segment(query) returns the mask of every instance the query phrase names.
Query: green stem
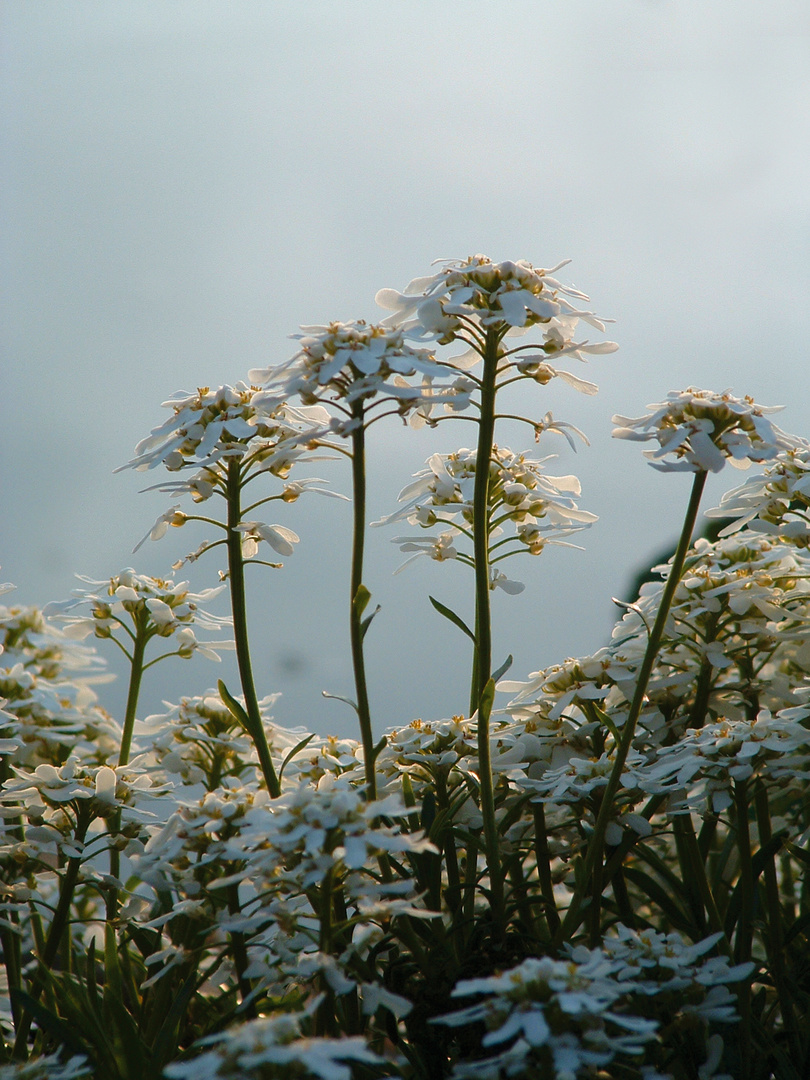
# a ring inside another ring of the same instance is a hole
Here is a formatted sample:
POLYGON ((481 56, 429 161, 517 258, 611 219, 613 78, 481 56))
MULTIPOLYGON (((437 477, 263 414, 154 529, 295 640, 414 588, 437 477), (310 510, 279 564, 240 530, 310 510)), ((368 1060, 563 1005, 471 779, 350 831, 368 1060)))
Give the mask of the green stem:
POLYGON ((137 623, 130 668, 130 676, 118 765, 123 766, 128 763, 130 754, 132 737, 144 667, 145 651, 150 635, 147 630, 148 615, 137 623))
MULTIPOLYGON (((42 993, 45 983, 45 973, 50 971, 58 953, 62 937, 69 920, 70 909, 82 862, 82 857, 72 857, 68 859, 64 875, 62 879, 56 909, 41 953, 29 996, 36 1002, 42 993)), ((23 1010, 16 1034, 13 1051, 13 1058, 23 1060, 27 1059, 27 1041, 33 1017, 27 1010, 23 1010)), ((74 845, 79 846, 83 845, 92 817, 84 811, 84 807, 78 807, 78 816, 73 838, 74 845)))
MULTIPOLYGON (((784 940, 782 922, 783 916, 774 856, 772 854, 765 863, 763 870, 767 903, 767 927, 766 948, 769 964, 779 999, 783 1025, 791 1050, 792 1059, 798 1065, 801 1060, 801 1049, 798 1037, 791 991, 788 985, 784 953, 784 940)), ((755 800, 760 844, 761 848, 767 847, 773 839, 768 796, 765 786, 761 781, 756 781, 755 800)))
POLYGON ((740 894, 741 904, 735 939, 735 963, 742 963, 750 960, 753 928, 755 878, 754 877, 751 847, 747 785, 745 781, 734 781, 735 818, 737 845, 740 861, 740 894))
POLYGON ((660 646, 672 601, 683 571, 684 564, 694 530, 707 473, 702 470, 695 474, 686 516, 654 625, 650 633, 646 650, 639 672, 634 695, 615 753, 614 765, 608 781, 586 855, 580 885, 576 888, 556 941, 558 945, 571 937, 579 925, 582 905, 597 864, 603 857, 605 833, 613 811, 613 804, 621 783, 621 776, 635 733, 636 726, 644 704, 648 684, 660 646))
POLYGON ((353 668, 357 702, 357 710, 364 756, 367 800, 374 801, 377 796, 375 768, 375 751, 370 713, 363 646, 362 605, 360 601, 363 573, 366 508, 365 445, 364 407, 361 399, 352 403, 352 414, 355 424, 351 432, 352 454, 353 525, 350 593, 350 636, 353 668))
POLYGON ((719 945, 730 959, 731 949, 725 934, 724 926, 706 872, 704 858, 689 813, 674 816, 673 824, 681 867, 683 881, 690 884, 689 893, 690 899, 695 905, 692 912, 695 916, 698 933, 702 934, 705 928, 701 925, 705 916, 712 931, 724 933, 719 945))
MULTIPOLYGON (((130 661, 130 675, 121 742, 118 761, 118 767, 125 766, 129 760, 132 738, 144 668, 145 649, 151 636, 147 629, 149 617, 145 611, 142 616, 136 618, 135 631, 133 638, 133 649, 130 661)), ((113 842, 109 850, 110 874, 112 878, 118 879, 120 871, 120 852, 114 845, 114 838, 119 834, 121 826, 121 813, 119 809, 112 816, 109 823, 108 830, 113 842)), ((117 888, 113 887, 108 895, 106 903, 106 916, 108 920, 114 919, 117 913, 119 897, 117 888)))
POLYGON ((246 711, 250 724, 250 734, 257 750, 264 779, 270 796, 275 799, 281 792, 280 784, 273 764, 259 708, 253 675, 249 649, 244 572, 244 562, 242 554, 242 537, 237 528, 241 521, 241 498, 242 478, 239 460, 233 458, 228 461, 226 487, 227 515, 227 545, 230 589, 237 660, 246 711))
POLYGON ((551 855, 548 842, 548 833, 545 817, 545 808, 543 803, 532 803, 535 839, 535 854, 543 904, 544 913, 551 938, 555 935, 560 925, 560 921, 553 889, 553 880, 551 870, 551 855))
POLYGON ((504 929, 504 892, 495 809, 489 722, 495 687, 491 685, 492 645, 490 600, 489 531, 489 503, 490 465, 494 441, 497 370, 501 332, 491 327, 486 333, 483 357, 484 367, 481 384, 481 398, 473 505, 473 535, 475 566, 475 621, 476 643, 472 699, 478 710, 477 739, 481 810, 490 884, 495 937, 502 936, 504 929))
POLYGON ((491 673, 492 640, 491 635, 489 552, 489 469, 494 441, 496 382, 500 335, 496 330, 489 329, 486 337, 482 383, 475 480, 473 499, 473 538, 475 565, 475 627, 477 640, 475 682, 473 689, 473 699, 477 708, 491 673))
MULTIPOLYGON (((740 860, 740 891, 741 906, 736 928, 734 958, 737 964, 750 961, 752 948, 755 879, 752 859, 747 785, 745 781, 734 781, 735 818, 737 846, 740 860)), ((743 980, 739 985, 737 992, 738 1009, 740 1017, 739 1033, 741 1048, 741 1065, 744 1071, 741 1080, 749 1076, 750 1060, 750 1036, 751 986, 749 980, 743 980)))

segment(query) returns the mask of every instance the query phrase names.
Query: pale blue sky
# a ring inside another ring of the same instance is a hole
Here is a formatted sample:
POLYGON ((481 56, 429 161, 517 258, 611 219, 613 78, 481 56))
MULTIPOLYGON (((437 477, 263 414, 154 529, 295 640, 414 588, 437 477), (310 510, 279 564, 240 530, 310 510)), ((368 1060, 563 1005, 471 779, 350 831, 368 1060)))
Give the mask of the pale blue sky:
MULTIPOLYGON (((531 406, 582 426, 593 444, 574 457, 552 441, 537 451, 561 453, 560 472, 576 471, 583 482, 582 504, 602 520, 581 538, 587 552, 559 551, 518 565, 528 589, 518 598, 497 596, 496 651, 515 653, 514 679, 552 661, 598 648, 609 631, 612 593, 623 595, 631 570, 676 534, 689 479, 655 474, 632 445, 610 441, 612 413, 631 413, 689 384, 750 394, 765 404, 786 404, 780 425, 810 436, 810 368, 805 357, 810 319, 810 12, 804 0, 534 0, 435 2, 150 0, 125 3, 4 0, 2 11, 3 415, 0 444, 4 491, 0 562, 19 603, 64 598, 76 572, 102 578, 126 566, 161 575, 196 539, 183 533, 131 555, 131 549, 166 504, 160 495, 137 495, 143 477, 111 473, 163 416, 159 404, 177 390, 238 380, 251 368, 288 358, 299 323, 378 317, 373 294, 427 272, 430 260, 479 253, 547 265, 572 257, 564 277, 589 293, 622 350, 578 370, 603 390, 591 400, 564 387, 540 394, 531 406)), ((284 723, 351 731, 341 706, 319 702, 320 688, 346 693, 350 684, 345 623, 347 506, 332 499, 293 506, 283 521, 301 534, 301 547, 282 573, 255 573, 254 632, 262 692, 284 691, 275 714, 284 723)), ((469 582, 462 567, 421 563, 392 579, 400 555, 380 529, 371 534, 368 585, 384 607, 369 638, 377 726, 459 711, 465 703, 466 644, 428 608, 427 592, 464 609, 469 582)), ((397 493, 437 444, 395 427, 374 432, 371 517, 393 510, 397 493)), ((166 671, 147 691, 147 706, 210 686, 221 671, 201 660, 166 671)), ((438 449, 469 443, 468 428, 444 426, 438 449)), ((526 450, 525 433, 505 430, 499 441, 526 450)), ((737 473, 714 482, 710 499, 739 480, 737 473)), ((194 579, 201 586, 216 576, 213 562, 194 579)), ((348 478, 335 469, 334 486, 346 491, 348 478)))

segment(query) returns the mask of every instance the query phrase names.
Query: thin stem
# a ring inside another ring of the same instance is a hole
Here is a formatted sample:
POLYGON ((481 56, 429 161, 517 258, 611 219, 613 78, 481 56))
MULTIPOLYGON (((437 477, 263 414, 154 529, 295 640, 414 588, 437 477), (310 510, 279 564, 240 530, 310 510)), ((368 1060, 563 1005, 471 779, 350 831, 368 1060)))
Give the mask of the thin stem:
POLYGON ((545 818, 545 808, 543 803, 532 803, 535 839, 535 852, 538 874, 543 902, 543 909, 551 938, 555 935, 560 925, 560 921, 553 890, 553 880, 551 872, 551 855, 548 842, 548 833, 545 818))
MULTIPOLYGON (((767 925, 766 948, 769 964, 779 999, 783 1025, 791 1050, 792 1060, 798 1064, 801 1059, 801 1048, 799 1042, 793 1005, 793 997, 788 984, 784 953, 784 940, 782 922, 783 914, 773 853, 764 864, 763 872, 767 902, 767 925)), ((755 802, 760 844, 763 849, 772 841, 772 829, 768 796, 765 786, 761 781, 756 781, 755 802)))
POLYGON ((131 743, 139 696, 142 677, 144 669, 144 658, 146 646, 151 635, 147 631, 148 616, 137 624, 131 661, 130 676, 118 765, 123 766, 128 763, 131 747, 131 743))
POLYGON ((356 422, 351 432, 352 454, 353 523, 350 593, 350 636, 358 715, 364 758, 366 784, 365 793, 368 801, 374 801, 377 796, 375 769, 375 751, 370 714, 363 647, 362 605, 360 599, 362 585, 365 536, 366 501, 364 405, 361 399, 352 403, 352 415, 356 422))
MULTIPOLYGON (((39 962, 30 991, 30 998, 37 1002, 45 986, 45 973, 50 971, 57 955, 63 934, 68 923, 70 909, 82 862, 82 856, 69 858, 62 879, 57 904, 51 924, 39 958, 39 962)), ((27 1010, 23 1010, 13 1048, 13 1058, 23 1060, 27 1059, 27 1041, 33 1017, 27 1010)), ((73 838, 74 846, 81 848, 92 819, 89 813, 84 812, 84 807, 79 807, 78 816, 73 838)))
POLYGON ((236 529, 241 522, 241 495, 242 479, 239 460, 230 458, 227 465, 227 545, 230 589, 237 660, 246 711, 250 724, 250 734, 258 753, 262 771, 270 797, 275 798, 281 794, 280 784, 273 765, 260 711, 254 681, 249 648, 241 533, 236 529))
POLYGON ((492 900, 494 926, 496 935, 502 934, 504 926, 504 904, 502 868, 500 862, 491 756, 489 720, 492 699, 485 705, 486 691, 491 679, 492 655, 489 549, 489 505, 490 465, 494 440, 496 384, 501 332, 496 328, 488 328, 486 334, 481 392, 481 405, 473 502, 473 536, 475 563, 475 622, 476 646, 471 697, 478 710, 478 763, 482 817, 492 900))
POLYGON ((695 474, 685 520, 653 628, 650 633, 646 650, 639 672, 634 695, 615 753, 614 765, 606 787, 584 863, 580 886, 576 888, 559 933, 556 944, 570 938, 579 925, 582 904, 597 863, 602 861, 605 834, 613 809, 613 804, 621 782, 621 776, 635 733, 635 729, 645 701, 647 687, 660 646, 669 612, 691 542, 707 473, 702 469, 695 474))

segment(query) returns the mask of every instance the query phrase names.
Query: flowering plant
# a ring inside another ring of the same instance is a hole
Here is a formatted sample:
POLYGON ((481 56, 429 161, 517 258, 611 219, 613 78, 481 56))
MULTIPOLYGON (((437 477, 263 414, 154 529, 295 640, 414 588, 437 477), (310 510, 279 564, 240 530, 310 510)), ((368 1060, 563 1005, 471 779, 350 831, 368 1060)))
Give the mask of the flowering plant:
POLYGON ((479 254, 377 297, 390 314, 382 323, 340 322, 304 329, 290 361, 249 372, 249 382, 174 396, 169 418, 138 445, 128 468, 169 472, 156 486, 175 500, 146 534, 153 540, 193 519, 212 535, 186 561, 204 566, 223 553, 218 586, 191 593, 189 585, 125 571, 44 609, 0 607, 0 1060, 2 1079, 159 1077, 456 1080, 475 1077, 575 1080, 757 1080, 808 1075, 810 999, 810 802, 810 445, 779 430, 753 400, 689 387, 637 418, 615 417, 617 437, 659 444, 645 454, 654 467, 692 473, 691 492, 677 549, 623 609, 611 639, 591 656, 568 658, 519 680, 493 665, 491 604, 525 587, 502 568, 514 554, 538 555, 596 523, 579 504, 580 482, 495 439, 502 421, 526 423, 536 441, 560 434, 575 448, 585 435, 541 406, 524 416, 504 411, 502 390, 520 381, 530 402, 554 378, 587 395, 597 387, 566 369, 569 361, 612 353, 616 345, 580 336, 579 324, 605 330, 581 293, 527 262, 495 262, 479 254), (406 523, 413 532, 392 538, 406 555, 462 564, 471 570, 471 619, 431 597, 433 607, 471 643, 470 692, 453 717, 418 719, 393 729, 372 712, 366 687, 365 640, 376 614, 365 577, 367 435, 388 416, 427 429, 462 418, 475 426, 475 446, 432 455, 379 526, 406 523), (353 510, 348 626, 359 740, 276 724, 272 687, 257 688, 248 635, 246 564, 281 567, 260 557, 265 545, 283 559, 294 555, 300 537, 288 523, 260 520, 269 504, 290 515, 302 493, 333 494, 326 480, 297 472, 328 458, 349 462, 353 510), (231 644, 237 653, 239 687, 224 684, 143 717, 140 690, 153 665, 177 657, 214 659, 231 644), (727 465, 765 469, 721 500, 719 535, 694 536, 706 475, 727 465), (95 693, 104 665, 91 642, 116 645, 130 664, 127 702, 121 719, 108 715, 95 693), (207 612, 227 592, 229 615, 207 612), (229 628, 234 642, 197 638, 229 628))

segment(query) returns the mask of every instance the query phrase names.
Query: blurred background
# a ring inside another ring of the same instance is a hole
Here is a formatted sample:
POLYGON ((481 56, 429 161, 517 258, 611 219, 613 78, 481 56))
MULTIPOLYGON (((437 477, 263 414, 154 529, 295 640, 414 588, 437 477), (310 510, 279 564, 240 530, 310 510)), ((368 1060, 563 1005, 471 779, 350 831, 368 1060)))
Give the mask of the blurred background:
MULTIPOLYGON (((691 384, 788 406, 776 423, 810 437, 810 367, 804 355, 810 320, 810 10, 804 0, 512 0, 508 3, 350 0, 137 0, 127 4, 88 0, 4 0, 0 6, 0 184, 3 282, 0 564, 17 589, 6 602, 41 604, 70 595, 76 572, 101 580, 127 566, 159 576, 202 539, 188 527, 130 553, 171 499, 139 490, 161 476, 112 471, 166 414, 159 406, 176 391, 243 380, 250 368, 287 360, 298 324, 381 317, 373 295, 429 272, 431 260, 484 254, 547 266, 571 257, 560 277, 587 292, 621 349, 574 370, 601 386, 596 398, 556 385, 521 398, 523 410, 573 422, 591 439, 575 456, 558 437, 531 448, 528 429, 500 430, 499 443, 560 457, 548 470, 581 476, 582 505, 601 520, 578 538, 585 552, 556 548, 510 567, 528 586, 518 597, 495 594, 495 663, 514 653, 511 679, 603 645, 636 571, 675 540, 688 496, 689 476, 654 473, 635 445, 610 439, 612 413, 641 414, 646 404, 691 384)), ((248 582, 259 693, 281 691, 276 720, 323 733, 356 734, 351 711, 320 692, 351 693, 347 622, 349 503, 312 496, 269 517, 298 531, 302 541, 282 571, 254 569, 248 582)), ((390 541, 398 528, 371 531, 366 582, 382 609, 366 641, 376 728, 465 710, 469 661, 466 639, 430 609, 428 593, 470 617, 472 579, 464 566, 421 561, 392 577, 403 556, 390 541)), ((431 453, 470 444, 469 424, 414 434, 393 423, 371 429, 370 519, 393 511, 398 493, 431 453)), ((153 668, 144 688, 142 715, 224 678, 236 688, 235 666, 196 659, 153 668)), ((184 572, 198 588, 217 583, 217 553, 184 572)), ((347 492, 349 473, 339 462, 309 469, 347 492)), ((726 472, 712 479, 705 506, 743 478, 726 472)), ((100 691, 104 705, 120 713, 125 690, 120 681, 100 691)))

